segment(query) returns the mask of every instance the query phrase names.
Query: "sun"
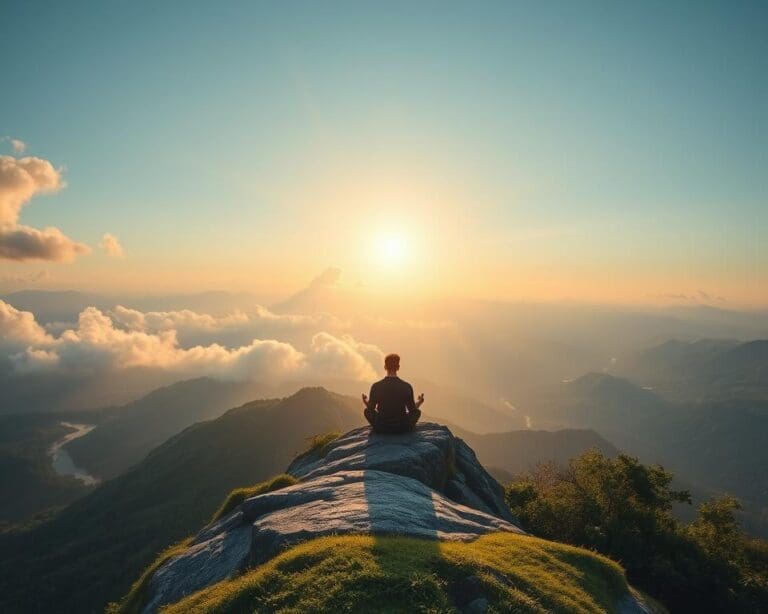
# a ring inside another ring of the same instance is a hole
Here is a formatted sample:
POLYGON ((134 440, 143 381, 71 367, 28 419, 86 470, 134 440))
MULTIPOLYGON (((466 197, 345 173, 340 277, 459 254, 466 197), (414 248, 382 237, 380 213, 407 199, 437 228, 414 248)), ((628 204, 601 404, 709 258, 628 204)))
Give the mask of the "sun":
POLYGON ((376 253, 377 259, 381 265, 387 268, 395 267, 401 265, 406 261, 408 253, 408 246, 403 236, 390 234, 381 236, 376 247, 376 253))

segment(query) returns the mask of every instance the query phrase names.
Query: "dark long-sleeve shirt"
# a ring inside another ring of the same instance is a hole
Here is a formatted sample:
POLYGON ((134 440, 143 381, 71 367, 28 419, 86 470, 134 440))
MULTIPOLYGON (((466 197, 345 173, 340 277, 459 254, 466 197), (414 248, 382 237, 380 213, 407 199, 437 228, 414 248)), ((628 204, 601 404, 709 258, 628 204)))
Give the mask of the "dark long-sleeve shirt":
POLYGON ((396 428, 403 423, 404 418, 417 410, 412 385, 396 376, 388 376, 372 385, 369 397, 368 408, 378 411, 377 424, 384 428, 396 428))

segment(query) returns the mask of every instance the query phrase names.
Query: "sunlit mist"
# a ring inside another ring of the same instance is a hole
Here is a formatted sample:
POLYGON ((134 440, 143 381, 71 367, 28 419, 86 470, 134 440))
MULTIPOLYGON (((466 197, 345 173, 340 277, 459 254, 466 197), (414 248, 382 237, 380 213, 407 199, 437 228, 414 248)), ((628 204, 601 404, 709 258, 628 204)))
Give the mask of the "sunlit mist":
POLYGON ((404 238, 398 235, 383 235, 379 240, 376 250, 376 257, 382 267, 389 268, 393 268, 405 264, 408 258, 408 246, 404 238))

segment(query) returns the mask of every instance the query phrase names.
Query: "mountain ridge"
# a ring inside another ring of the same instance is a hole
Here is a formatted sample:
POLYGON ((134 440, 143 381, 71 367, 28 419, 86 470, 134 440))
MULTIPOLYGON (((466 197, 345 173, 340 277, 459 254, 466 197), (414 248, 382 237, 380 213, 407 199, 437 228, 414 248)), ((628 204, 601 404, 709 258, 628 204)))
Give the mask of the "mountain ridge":
MULTIPOLYGON (((443 558, 433 543, 467 543, 466 551, 482 553, 485 546, 482 535, 494 541, 497 549, 532 546, 507 507, 501 487, 484 470, 469 447, 445 427, 421 422, 413 432, 399 435, 376 435, 367 427, 357 428, 300 456, 286 470, 299 481, 247 498, 221 519, 203 528, 196 536, 174 549, 172 555, 158 561, 141 579, 143 598, 133 591, 116 612, 139 611, 150 614, 169 606, 181 611, 232 611, 231 599, 240 602, 234 610, 274 611, 276 594, 259 592, 252 596, 239 589, 221 605, 216 606, 226 585, 259 573, 273 558, 289 556, 294 550, 331 536, 342 548, 349 536, 370 537, 379 548, 395 537, 401 544, 434 553, 433 557, 443 558), (198 600, 206 604, 202 609, 195 604, 198 600)), ((561 575, 559 586, 550 594, 540 586, 513 584, 515 593, 501 592, 480 580, 470 592, 461 584, 447 590, 449 602, 460 612, 483 612, 518 602, 521 592, 543 601, 558 601, 571 589, 572 579, 561 575)), ((643 612, 645 605, 627 587, 626 580, 607 580, 615 572, 606 566, 595 574, 615 585, 607 598, 621 612, 643 612)), ((383 602, 360 590, 347 575, 340 590, 346 610, 363 611, 380 608, 383 602)), ((498 582, 510 583, 507 573, 519 580, 519 568, 501 569, 498 562, 489 564, 498 582)), ((300 584, 292 591, 291 602, 306 599, 300 584)), ((384 602, 393 611, 402 611, 391 597, 384 602)), ((401 572, 415 579, 416 569, 405 569, 401 572)), ((322 575, 327 578, 328 564, 315 559, 325 570, 322 575)), ((451 584, 451 573, 438 582, 451 584)), ((542 572, 545 566, 541 561, 532 564, 542 572)), ((434 606, 439 596, 432 596, 429 603, 434 606)), ((319 611, 330 611, 328 606, 313 608, 319 611)), ((439 577, 446 573, 444 568, 434 573, 439 577)), ((389 581, 386 572, 378 584, 389 581)), ((305 574, 306 563, 299 568, 305 574)))
POLYGON ((0 537, 0 547, 14 554, 0 562, 0 608, 10 612, 42 609, 54 603, 59 612, 98 612, 107 601, 117 599, 128 590, 127 582, 152 560, 157 552, 189 534, 209 518, 229 491, 281 472, 296 453, 306 448, 306 438, 321 433, 346 431, 364 424, 359 400, 318 388, 305 388, 288 398, 253 401, 229 410, 217 419, 196 423, 171 437, 127 472, 107 481, 85 497, 74 502, 40 527, 0 537), (25 591, 31 577, 49 577, 45 586, 25 591))

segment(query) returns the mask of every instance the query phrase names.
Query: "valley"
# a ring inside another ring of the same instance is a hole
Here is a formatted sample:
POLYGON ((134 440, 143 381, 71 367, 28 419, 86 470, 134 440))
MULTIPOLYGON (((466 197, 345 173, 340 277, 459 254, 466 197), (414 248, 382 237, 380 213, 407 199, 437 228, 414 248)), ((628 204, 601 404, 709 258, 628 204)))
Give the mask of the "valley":
POLYGON ((54 443, 49 450, 49 454, 52 460, 52 467, 57 474, 65 476, 70 475, 81 481, 86 485, 92 485, 97 484, 99 480, 75 464, 65 446, 75 440, 86 435, 94 429, 97 425, 75 424, 61 421, 60 425, 72 429, 72 431, 54 443))

